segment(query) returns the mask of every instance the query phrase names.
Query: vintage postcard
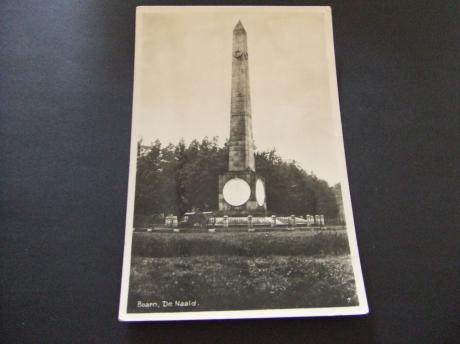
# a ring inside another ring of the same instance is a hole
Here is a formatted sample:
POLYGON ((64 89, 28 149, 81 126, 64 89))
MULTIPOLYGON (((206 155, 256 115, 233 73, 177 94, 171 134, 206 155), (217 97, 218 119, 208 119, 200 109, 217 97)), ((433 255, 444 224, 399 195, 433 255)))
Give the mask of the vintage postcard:
POLYGON ((125 321, 216 319, 323 316, 366 314, 368 309, 360 265, 351 205, 342 135, 336 76, 331 13, 330 7, 152 7, 137 7, 131 153, 124 256, 119 318, 125 321))

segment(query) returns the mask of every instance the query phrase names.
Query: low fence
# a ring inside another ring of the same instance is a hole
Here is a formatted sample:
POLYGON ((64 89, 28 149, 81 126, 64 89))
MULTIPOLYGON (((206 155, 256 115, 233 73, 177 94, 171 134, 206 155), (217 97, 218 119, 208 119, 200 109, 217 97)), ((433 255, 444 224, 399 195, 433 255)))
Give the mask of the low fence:
POLYGON ((245 217, 229 217, 227 216, 210 218, 207 224, 217 227, 252 227, 265 226, 271 227, 286 226, 290 227, 303 226, 325 226, 324 216, 322 215, 314 216, 306 215, 305 218, 294 216, 296 215, 286 216, 277 216, 273 215, 270 217, 254 217, 250 215, 245 217))
POLYGON ((189 226, 179 221, 178 217, 173 215, 165 216, 163 224, 147 225, 145 221, 141 221, 144 225, 139 226, 140 223, 135 224, 134 227, 139 229, 144 228, 152 228, 162 229, 183 227, 212 228, 240 228, 271 227, 269 228, 282 227, 292 228, 301 227, 311 227, 320 228, 338 226, 343 226, 344 224, 332 219, 325 221, 324 215, 308 215, 308 214, 302 217, 293 215, 287 216, 278 216, 274 215, 270 216, 260 216, 254 217, 250 215, 246 216, 233 217, 225 216, 215 217, 217 216, 210 216, 202 222, 193 224, 189 226))

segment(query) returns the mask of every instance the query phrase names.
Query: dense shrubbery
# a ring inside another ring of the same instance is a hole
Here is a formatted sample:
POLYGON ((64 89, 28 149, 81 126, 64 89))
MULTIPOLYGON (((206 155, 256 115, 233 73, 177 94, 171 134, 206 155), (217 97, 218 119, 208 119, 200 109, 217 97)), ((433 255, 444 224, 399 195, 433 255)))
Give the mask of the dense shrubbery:
MULTIPOLYGON (((216 137, 211 141, 206 138, 199 142, 195 139, 187 146, 184 142, 180 142, 176 145, 170 144, 164 147, 158 140, 148 146, 143 145, 139 141, 138 150, 135 204, 135 214, 136 218, 158 214, 173 214, 180 215, 187 211, 194 209, 207 210, 218 210, 218 176, 227 171, 228 157, 228 146, 219 147, 216 137)), ((337 216, 337 205, 332 188, 324 181, 306 172, 294 161, 286 162, 274 150, 256 153, 256 168, 258 173, 265 177, 267 203, 270 213, 281 215, 287 215, 324 214, 328 219, 337 216)))

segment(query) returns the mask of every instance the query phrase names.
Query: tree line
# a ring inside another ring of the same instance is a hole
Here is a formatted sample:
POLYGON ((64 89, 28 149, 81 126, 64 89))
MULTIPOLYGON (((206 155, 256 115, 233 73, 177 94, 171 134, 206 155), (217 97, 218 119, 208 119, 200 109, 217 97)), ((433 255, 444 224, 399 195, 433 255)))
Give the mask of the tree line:
MULTIPOLYGON (((218 210, 218 177, 228 170, 228 143, 220 146, 216 137, 212 139, 194 140, 187 146, 183 140, 176 145, 171 143, 164 145, 158 140, 148 145, 143 145, 142 141, 138 142, 135 201, 135 217, 152 216, 160 214, 171 214, 180 215, 191 210, 218 210)), ((266 186, 266 200, 269 213, 281 216, 286 215, 324 214, 327 218, 336 218, 338 211, 337 204, 333 190, 326 181, 319 179, 313 174, 308 173, 294 161, 285 161, 274 150, 255 152, 256 171, 265 178, 266 186)))

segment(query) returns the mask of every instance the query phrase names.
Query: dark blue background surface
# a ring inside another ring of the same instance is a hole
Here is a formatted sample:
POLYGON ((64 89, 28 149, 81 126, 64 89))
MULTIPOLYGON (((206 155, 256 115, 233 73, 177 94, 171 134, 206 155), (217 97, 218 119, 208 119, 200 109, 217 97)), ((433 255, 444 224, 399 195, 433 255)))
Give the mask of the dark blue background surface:
POLYGON ((117 323, 117 314, 121 272, 129 156, 134 50, 134 1, 44 1, 2 1, 0 5, 0 203, 1 207, 0 256, 0 340, 6 343, 97 342, 248 342, 409 343, 453 343, 459 336, 460 275, 459 222, 459 54, 458 1, 379 1, 315 2, 332 6, 339 89, 350 182, 359 245, 371 312, 367 317, 134 324, 117 323))

